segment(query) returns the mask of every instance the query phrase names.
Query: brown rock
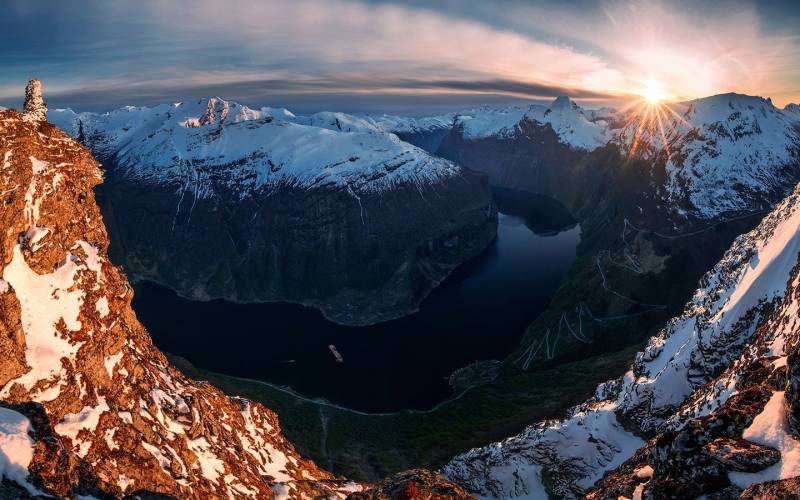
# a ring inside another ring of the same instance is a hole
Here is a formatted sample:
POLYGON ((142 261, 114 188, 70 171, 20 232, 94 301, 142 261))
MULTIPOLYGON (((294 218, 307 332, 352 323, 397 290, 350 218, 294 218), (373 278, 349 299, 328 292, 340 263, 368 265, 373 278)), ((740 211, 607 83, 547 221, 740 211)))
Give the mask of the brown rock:
POLYGON ((439 474, 423 469, 415 469, 396 474, 385 479, 367 491, 350 495, 347 499, 356 500, 440 500, 451 499, 467 499, 474 498, 461 487, 449 481, 439 474))

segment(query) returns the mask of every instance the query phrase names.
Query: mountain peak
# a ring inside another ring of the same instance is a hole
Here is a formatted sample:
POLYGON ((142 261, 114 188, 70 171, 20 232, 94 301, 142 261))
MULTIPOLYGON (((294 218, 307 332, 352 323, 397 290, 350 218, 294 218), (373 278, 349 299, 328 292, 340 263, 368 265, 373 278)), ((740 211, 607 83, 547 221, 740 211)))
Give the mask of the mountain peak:
POLYGON ((548 109, 555 111, 555 110, 572 109, 579 109, 579 106, 569 97, 565 95, 560 95, 551 103, 548 109))

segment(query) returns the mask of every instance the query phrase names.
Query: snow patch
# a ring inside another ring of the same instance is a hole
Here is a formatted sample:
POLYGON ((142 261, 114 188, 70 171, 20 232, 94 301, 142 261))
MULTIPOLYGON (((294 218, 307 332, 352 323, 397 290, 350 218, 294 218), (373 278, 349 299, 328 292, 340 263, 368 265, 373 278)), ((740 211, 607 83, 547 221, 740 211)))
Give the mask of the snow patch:
POLYGON ((33 495, 37 491, 27 483, 28 474, 28 468, 33 458, 34 452, 34 443, 29 434, 32 429, 28 418, 17 412, 0 406, 0 479, 5 478, 26 488, 33 495))
POLYGON ((757 415, 750 426, 743 432, 743 438, 755 443, 777 449, 781 452, 781 460, 776 464, 762 471, 754 473, 729 472, 730 481, 743 489, 752 484, 775 480, 784 479, 800 475, 800 442, 790 434, 787 419, 787 408, 784 391, 775 391, 761 413, 757 415))
POLYGON ((114 370, 117 365, 121 360, 124 354, 122 348, 118 353, 108 356, 104 359, 104 365, 110 379, 113 379, 114 370))
MULTIPOLYGON (((73 288, 76 274, 80 268, 73 261, 68 253, 64 263, 51 274, 39 275, 28 266, 18 244, 13 249, 12 260, 3 271, 3 279, 14 288, 21 307, 21 320, 26 342, 26 361, 31 370, 17 379, 11 382, 0 392, 0 396, 5 395, 15 381, 30 390, 38 381, 49 379, 62 372, 61 358, 73 359, 82 343, 72 343, 57 332, 56 325, 63 319, 68 331, 78 331, 82 327, 78 317, 85 293, 77 287, 73 288)), ((55 398, 51 397, 44 400, 37 398, 36 401, 44 402, 55 398)))
POLYGON ((104 296, 97 300, 95 304, 97 312, 98 312, 101 318, 105 318, 110 312, 109 308, 108 299, 104 296))
POLYGON ((60 435, 68 437, 72 440, 74 446, 77 442, 79 446, 78 456, 82 458, 85 457, 92 442, 79 440, 78 437, 79 433, 84 430, 90 433, 94 432, 102 415, 109 410, 105 397, 98 397, 98 403, 96 407, 85 406, 80 412, 68 414, 54 427, 55 432, 60 435))

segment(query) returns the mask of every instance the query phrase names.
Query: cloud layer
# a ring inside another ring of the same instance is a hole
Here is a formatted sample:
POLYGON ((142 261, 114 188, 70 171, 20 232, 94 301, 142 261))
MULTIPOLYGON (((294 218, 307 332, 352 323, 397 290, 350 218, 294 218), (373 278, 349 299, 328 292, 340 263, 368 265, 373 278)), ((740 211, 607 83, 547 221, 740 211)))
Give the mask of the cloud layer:
MULTIPOLYGON (((35 74, 44 80, 51 101, 99 106, 176 99, 212 90, 224 96, 270 104, 308 101, 353 109, 359 101, 376 101, 376 95, 385 95, 388 105, 417 100, 429 103, 438 95, 443 102, 548 98, 563 93, 590 100, 608 100, 637 93, 646 79, 660 79, 671 96, 689 98, 730 91, 773 96, 780 103, 800 98, 800 52, 797 34, 779 24, 765 25, 764 8, 747 3, 697 7, 692 4, 620 1, 594 5, 569 2, 548 3, 447 1, 277 0, 258 2, 199 0, 150 0, 134 3, 87 0, 67 6, 39 0, 11 1, 0 21, 0 66, 8 69, 0 77, 0 101, 18 98, 24 79, 35 74)), ((771 6, 799 21, 797 5, 771 6)))

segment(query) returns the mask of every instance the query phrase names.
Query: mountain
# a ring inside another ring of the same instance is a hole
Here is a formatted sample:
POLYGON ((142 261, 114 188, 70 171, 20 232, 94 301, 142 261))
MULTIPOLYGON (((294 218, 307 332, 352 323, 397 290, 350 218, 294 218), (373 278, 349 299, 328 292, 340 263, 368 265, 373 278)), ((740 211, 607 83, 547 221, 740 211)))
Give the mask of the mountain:
POLYGON ((423 497, 464 498, 466 492, 429 471, 411 471, 373 486, 359 484, 330 474, 300 456, 284 437, 276 414, 259 404, 224 394, 208 384, 186 378, 156 349, 131 307, 132 289, 121 269, 110 263, 108 256, 109 239, 92 190, 104 179, 98 164, 86 149, 26 106, 25 116, 12 110, 0 111, 0 190, 3 194, 0 217, 5 230, 0 241, 0 403, 0 497, 120 498, 129 495, 141 498, 384 498, 387 494, 410 491, 423 497))
POLYGON ((800 104, 790 103, 785 106, 783 110, 784 112, 789 114, 795 117, 796 120, 800 120, 800 104))
POLYGON ((636 356, 630 372, 599 386, 593 399, 571 409, 565 419, 540 423, 509 439, 459 455, 443 469, 446 475, 478 496, 513 498, 575 498, 589 492, 589 498, 734 498, 743 492, 742 498, 787 498, 800 493, 796 476, 800 475, 800 407, 798 387, 800 332, 797 313, 800 303, 800 187, 772 211, 754 230, 737 238, 720 262, 701 279, 699 287, 681 315, 671 320, 636 356))
POLYGON ((767 99, 736 94, 723 94, 701 99, 657 107, 650 110, 629 112, 624 126, 616 134, 623 150, 664 164, 666 179, 656 190, 656 196, 669 206, 677 205, 689 215, 708 220, 723 214, 763 207, 768 200, 783 196, 800 176, 800 129, 791 115, 778 109, 767 99))
POLYGON ((75 113, 70 110, 51 111, 48 118, 88 146, 107 168, 107 181, 98 187, 98 196, 114 239, 112 254, 135 279, 149 279, 166 285, 183 295, 197 299, 223 298, 239 301, 294 301, 319 308, 327 317, 339 323, 359 325, 396 318, 414 312, 423 298, 458 265, 481 252, 495 236, 497 215, 484 176, 434 156, 382 130, 374 121, 337 113, 296 116, 284 109, 264 108, 258 110, 216 98, 151 108, 125 108, 103 114, 75 113))
MULTIPOLYGON (((648 163, 647 177, 639 188, 653 208, 666 209, 677 219, 694 218, 708 220, 726 214, 762 208, 784 196, 800 176, 800 130, 792 107, 780 111, 768 99, 734 94, 723 94, 692 101, 655 106, 639 105, 621 111, 585 110, 565 96, 559 97, 549 106, 483 108, 459 115, 450 135, 443 142, 437 153, 472 168, 487 172, 494 184, 557 196, 577 212, 583 207, 559 185, 576 183, 588 173, 581 165, 602 163, 609 144, 618 147, 624 161, 643 159, 648 163)), ((618 183, 625 172, 609 171, 603 175, 611 178, 602 188, 618 183)))
POLYGON ((657 106, 637 105, 625 110, 585 110, 565 97, 557 99, 548 107, 510 108, 487 108, 458 123, 442 143, 438 154, 466 167, 485 172, 491 185, 547 195, 561 201, 581 223, 582 237, 575 266, 551 302, 551 307, 531 324, 517 351, 508 359, 526 359, 522 366, 528 368, 632 345, 655 333, 664 321, 677 314, 692 292, 693 285, 722 255, 737 235, 749 230, 800 181, 800 130, 790 116, 763 98, 725 94, 683 103, 657 106), (582 335, 560 335, 567 320, 584 325, 582 335))

